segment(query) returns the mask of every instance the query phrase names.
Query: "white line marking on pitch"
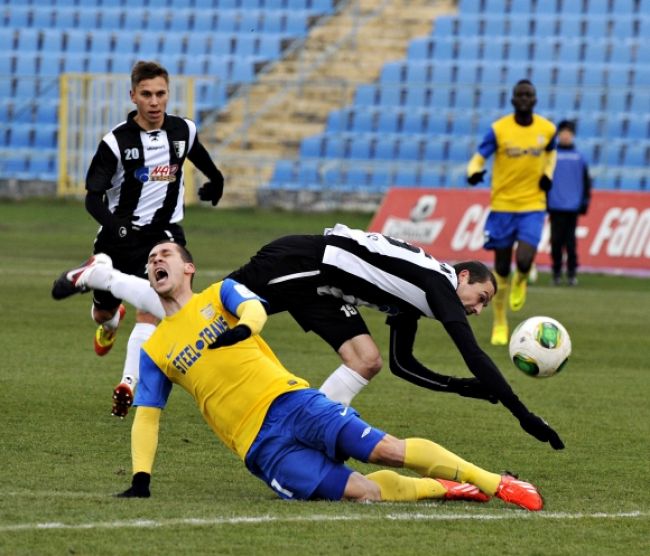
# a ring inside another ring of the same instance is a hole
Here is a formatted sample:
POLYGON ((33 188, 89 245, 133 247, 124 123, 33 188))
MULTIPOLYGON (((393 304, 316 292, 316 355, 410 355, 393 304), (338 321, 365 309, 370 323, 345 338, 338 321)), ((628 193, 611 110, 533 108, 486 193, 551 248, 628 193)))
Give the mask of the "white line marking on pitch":
POLYGON ((195 526, 244 525, 251 524, 274 523, 310 522, 363 521, 377 521, 381 520, 402 521, 488 521, 534 519, 559 519, 563 520, 600 519, 633 519, 650 517, 650 512, 633 511, 612 513, 600 512, 591 513, 547 512, 531 513, 520 511, 510 511, 506 513, 480 514, 446 513, 424 514, 399 513, 384 515, 333 516, 325 515, 278 517, 266 515, 254 516, 202 518, 183 518, 159 520, 138 520, 68 524, 59 522, 29 523, 0 526, 0 532, 12 532, 42 530, 76 530, 171 527, 180 525, 195 526))

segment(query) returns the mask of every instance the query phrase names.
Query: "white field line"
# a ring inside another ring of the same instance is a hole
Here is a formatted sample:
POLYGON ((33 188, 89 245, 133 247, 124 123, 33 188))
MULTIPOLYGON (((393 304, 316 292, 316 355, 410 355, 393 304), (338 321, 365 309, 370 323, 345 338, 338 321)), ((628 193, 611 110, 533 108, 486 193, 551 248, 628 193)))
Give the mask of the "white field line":
POLYGON ((317 514, 310 516, 274 516, 270 515, 200 518, 184 518, 153 520, 135 520, 102 522, 72 523, 53 522, 0 525, 0 533, 27 531, 117 529, 144 529, 183 526, 223 526, 254 525, 268 523, 343 522, 383 521, 493 521, 516 520, 582 520, 641 519, 650 517, 650 512, 637 511, 608 513, 604 512, 585 513, 559 512, 544 512, 532 513, 521 510, 513 510, 490 514, 454 513, 396 513, 385 515, 334 516, 317 514))

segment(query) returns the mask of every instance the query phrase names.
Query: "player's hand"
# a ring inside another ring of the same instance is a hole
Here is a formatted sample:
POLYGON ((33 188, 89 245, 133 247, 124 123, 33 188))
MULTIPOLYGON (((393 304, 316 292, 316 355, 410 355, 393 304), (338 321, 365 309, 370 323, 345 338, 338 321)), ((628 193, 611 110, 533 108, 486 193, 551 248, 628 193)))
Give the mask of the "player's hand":
POLYGON ((551 190, 552 186, 552 181, 548 176, 544 175, 542 175, 539 181, 539 186, 542 191, 547 192, 551 190))
POLYGON ((250 337, 251 335, 251 330, 247 325, 239 324, 221 334, 212 344, 208 345, 208 349, 214 349, 226 346, 231 346, 250 337))
POLYGON ((123 492, 117 494, 116 497, 127 498, 150 498, 150 492, 149 487, 151 475, 144 472, 139 472, 133 475, 131 487, 123 492))
POLYGON ((481 170, 483 171, 476 172, 467 177, 467 181, 469 184, 473 186, 478 184, 479 183, 483 182, 484 176, 486 174, 486 170, 481 170))
MULTIPOLYGON (((121 243, 125 243, 133 237, 134 226, 131 220, 119 218, 114 218, 114 221, 110 225, 109 231, 115 239, 121 243)), ((135 216, 132 221, 137 221, 140 217, 135 216)))
POLYGON ((464 397, 480 399, 486 400, 493 404, 498 403, 498 398, 484 387, 484 385, 476 378, 452 378, 450 382, 450 386, 455 392, 464 397))
POLYGON ((212 206, 216 206, 220 200, 223 194, 224 184, 224 178, 220 171, 218 171, 218 175, 212 180, 204 184, 198 191, 199 199, 203 201, 211 201, 212 206))
POLYGON ((520 425, 527 433, 533 436, 538 440, 542 442, 549 442, 552 448, 556 450, 562 450, 565 446, 558 434, 550 426, 545 420, 529 412, 520 419, 520 425))

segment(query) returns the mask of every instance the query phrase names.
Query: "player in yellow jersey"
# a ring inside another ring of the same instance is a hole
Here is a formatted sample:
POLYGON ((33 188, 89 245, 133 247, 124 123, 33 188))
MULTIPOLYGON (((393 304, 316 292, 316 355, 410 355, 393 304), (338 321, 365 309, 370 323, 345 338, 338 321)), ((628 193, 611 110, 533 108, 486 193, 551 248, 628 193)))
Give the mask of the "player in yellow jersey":
MULTIPOLYGON (((419 438, 398 439, 364 422, 353 408, 332 401, 286 369, 259 335, 267 317, 262 299, 231 278, 218 282, 196 295, 191 286, 195 270, 191 255, 182 245, 165 241, 153 247, 148 257, 148 275, 151 286, 157 293, 166 315, 142 349, 140 381, 134 403, 137 409, 132 428, 132 452, 133 474, 131 487, 119 495, 123 497, 150 497, 149 485, 158 442, 159 421, 173 384, 178 384, 192 395, 205 420, 219 438, 244 461, 249 470, 284 499, 413 501, 421 499, 459 499, 485 502, 491 495, 532 511, 543 509, 543 500, 534 486, 512 476, 492 473, 462 459, 434 442, 419 438), (397 468, 404 467, 417 472, 421 478, 406 477, 387 469, 364 475, 343 464, 348 458, 397 468)), ((68 279, 73 287, 97 261, 93 258, 73 272, 68 279)), ((110 264, 110 259, 105 256, 101 264, 110 264)))
POLYGON ((516 111, 495 121, 479 146, 478 151, 469 162, 467 169, 467 179, 470 185, 475 185, 484 180, 486 159, 494 154, 494 160, 491 184, 491 210, 485 225, 485 249, 494 250, 494 268, 498 285, 498 292, 493 301, 494 319, 491 341, 493 345, 507 345, 509 338, 506 306, 513 249, 516 243, 515 255, 516 269, 510 286, 509 303, 511 310, 519 311, 525 303, 528 276, 534 262, 543 227, 546 208, 546 194, 551 188, 556 159, 555 124, 532 112, 537 101, 535 88, 529 80, 521 80, 514 86, 511 102, 516 111))

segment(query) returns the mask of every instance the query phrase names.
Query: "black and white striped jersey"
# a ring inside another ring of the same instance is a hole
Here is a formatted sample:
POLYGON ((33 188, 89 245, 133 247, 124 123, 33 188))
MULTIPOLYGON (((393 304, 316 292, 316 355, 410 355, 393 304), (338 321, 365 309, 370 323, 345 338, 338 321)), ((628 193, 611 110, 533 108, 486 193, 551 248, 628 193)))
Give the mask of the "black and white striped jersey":
POLYGON ((187 157, 207 176, 217 171, 205 149, 199 142, 195 123, 188 119, 166 114, 162 128, 154 131, 145 131, 134 121, 135 111, 129 114, 127 120, 119 124, 103 137, 87 173, 86 188, 89 193, 102 193, 108 210, 117 218, 135 223, 139 226, 176 223, 182 220, 184 211, 184 186, 183 163, 187 157))
POLYGON ((446 322, 457 320, 466 321, 465 311, 456 292, 458 282, 454 268, 437 260, 420 248, 397 239, 374 233, 351 229, 344 225, 339 224, 325 231, 325 247, 322 258, 322 283, 328 284, 319 288, 319 293, 338 296, 350 304, 371 306, 392 315, 405 312, 424 316, 446 322))

